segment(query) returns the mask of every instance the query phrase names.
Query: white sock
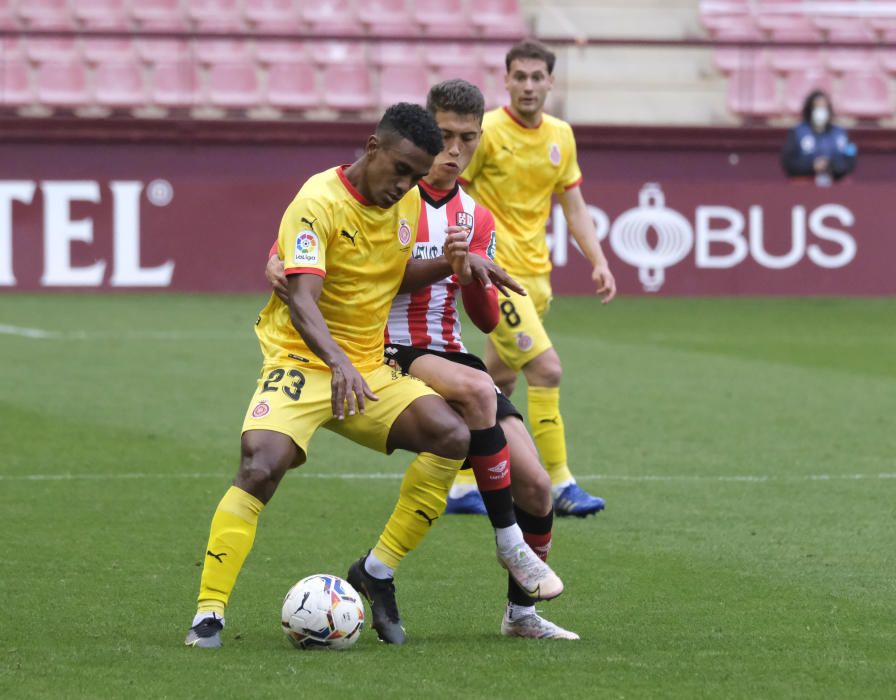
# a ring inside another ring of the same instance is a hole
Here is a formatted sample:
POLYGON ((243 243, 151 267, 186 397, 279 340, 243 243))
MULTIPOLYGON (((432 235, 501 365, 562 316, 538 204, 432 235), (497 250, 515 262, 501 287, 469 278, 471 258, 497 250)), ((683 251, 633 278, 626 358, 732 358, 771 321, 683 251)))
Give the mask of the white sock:
POLYGON ((553 499, 557 499, 564 489, 570 485, 576 483, 575 479, 570 479, 551 486, 551 491, 553 499))
POLYGON ((394 569, 390 567, 378 559, 372 551, 366 557, 364 565, 366 572, 375 578, 380 579, 390 579, 394 577, 394 569))
POLYGON ((191 627, 195 626, 203 620, 207 618, 212 617, 219 619, 223 627, 225 621, 223 617, 219 617, 213 612, 198 612, 194 617, 192 622, 191 627))
POLYGON ((507 550, 524 541, 523 534, 518 524, 515 523, 509 527, 499 528, 495 528, 495 534, 497 546, 499 550, 507 550))
POLYGON ((453 484, 449 492, 449 498, 458 499, 463 497, 472 492, 477 490, 477 486, 474 484, 453 484))
POLYGON ((528 615, 536 614, 535 605, 530 606, 515 604, 508 601, 506 615, 508 620, 515 620, 528 615))

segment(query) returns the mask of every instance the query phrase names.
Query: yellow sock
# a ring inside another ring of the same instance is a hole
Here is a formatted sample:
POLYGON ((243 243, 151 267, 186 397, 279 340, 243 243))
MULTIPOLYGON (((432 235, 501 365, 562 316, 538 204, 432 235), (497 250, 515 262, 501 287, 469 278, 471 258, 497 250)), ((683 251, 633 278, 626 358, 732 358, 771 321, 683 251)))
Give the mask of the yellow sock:
POLYGON ((567 463, 567 456, 564 424, 559 408, 559 388, 528 386, 528 412, 532 435, 553 484, 562 483, 573 479, 567 463))
POLYGON ((459 470, 454 480, 454 485, 467 485, 476 486, 475 476, 472 469, 466 469, 462 470, 459 470))
POLYGON ((198 596, 198 612, 214 612, 222 616, 238 575, 254 541, 259 514, 264 506, 257 498, 232 485, 219 503, 212 520, 198 596))
POLYGON ((445 459, 428 453, 422 453, 409 465, 402 482, 398 502, 373 551, 376 557, 388 566, 394 569, 408 553, 417 547, 433 523, 444 512, 448 491, 463 460, 445 459))

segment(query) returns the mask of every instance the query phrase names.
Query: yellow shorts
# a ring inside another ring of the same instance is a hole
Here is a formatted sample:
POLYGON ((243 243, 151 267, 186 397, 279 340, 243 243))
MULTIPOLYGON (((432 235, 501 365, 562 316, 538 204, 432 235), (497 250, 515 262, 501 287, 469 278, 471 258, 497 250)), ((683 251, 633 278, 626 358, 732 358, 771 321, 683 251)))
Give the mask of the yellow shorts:
POLYGON ((551 347, 552 343, 545 330, 542 321, 549 309, 552 297, 549 274, 532 277, 513 276, 527 291, 528 296, 521 296, 511 292, 510 299, 499 294, 500 319, 498 325, 489 337, 502 361, 513 370, 518 371, 527 363, 551 347))
POLYGON ((363 376, 369 387, 378 397, 379 401, 365 400, 365 412, 338 421, 333 417, 331 397, 331 373, 327 371, 305 369, 299 363, 280 362, 264 365, 243 423, 242 432, 253 430, 270 430, 288 435, 307 456, 311 438, 318 428, 323 427, 343 435, 360 445, 386 453, 389 430, 401 412, 414 401, 424 396, 438 395, 422 382, 383 365, 363 376))

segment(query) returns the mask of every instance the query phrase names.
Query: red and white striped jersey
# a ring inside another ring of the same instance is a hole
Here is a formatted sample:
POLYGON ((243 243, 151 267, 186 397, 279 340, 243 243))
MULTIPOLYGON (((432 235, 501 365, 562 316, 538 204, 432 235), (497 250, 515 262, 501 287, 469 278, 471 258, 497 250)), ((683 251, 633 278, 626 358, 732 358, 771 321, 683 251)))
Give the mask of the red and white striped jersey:
MULTIPOLYGON (((396 296, 389 314, 385 342, 448 352, 466 352, 461 339, 461 330, 457 307, 459 286, 455 275, 451 275, 424 289, 396 296)), ((491 212, 477 203, 458 185, 447 191, 435 190, 422 181, 419 185, 423 201, 416 242, 411 254, 414 259, 434 259, 442 255, 447 226, 463 226, 470 229, 470 252, 493 259, 495 251, 495 225, 491 212)))

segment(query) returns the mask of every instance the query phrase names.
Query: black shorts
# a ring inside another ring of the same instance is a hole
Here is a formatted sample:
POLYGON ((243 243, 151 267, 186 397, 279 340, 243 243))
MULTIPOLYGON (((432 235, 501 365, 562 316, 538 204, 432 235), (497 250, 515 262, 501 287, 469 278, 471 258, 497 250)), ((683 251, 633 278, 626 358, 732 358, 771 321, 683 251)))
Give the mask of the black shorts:
MULTIPOLYGON (((386 363, 394 362, 398 369, 404 374, 408 374, 410 367, 414 360, 425 355, 435 355, 468 367, 488 373, 485 364, 479 357, 468 353, 439 351, 435 350, 418 348, 404 345, 386 344, 384 354, 386 363)), ((495 390, 497 394, 497 406, 496 417, 499 421, 505 417, 514 416, 522 420, 522 416, 510 400, 496 386, 495 390)))

